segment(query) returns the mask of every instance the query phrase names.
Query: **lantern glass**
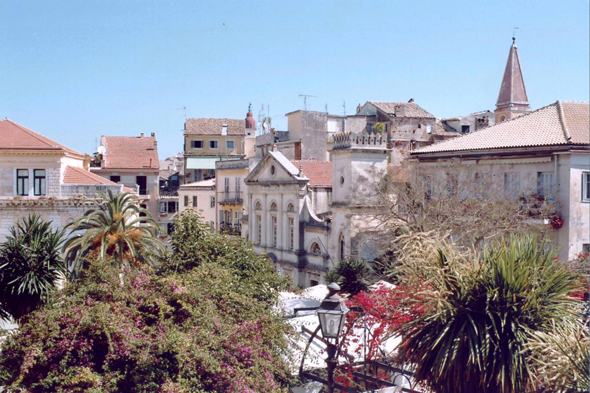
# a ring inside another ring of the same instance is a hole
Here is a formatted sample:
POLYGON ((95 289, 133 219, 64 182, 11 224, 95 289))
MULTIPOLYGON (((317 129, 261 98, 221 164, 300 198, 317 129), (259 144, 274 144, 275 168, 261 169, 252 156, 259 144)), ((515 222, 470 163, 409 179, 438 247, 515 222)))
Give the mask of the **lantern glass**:
POLYGON ((342 322, 344 318, 344 313, 337 311, 330 311, 324 312, 318 311, 318 314, 323 337, 326 338, 333 338, 335 339, 339 337, 342 329, 342 322))

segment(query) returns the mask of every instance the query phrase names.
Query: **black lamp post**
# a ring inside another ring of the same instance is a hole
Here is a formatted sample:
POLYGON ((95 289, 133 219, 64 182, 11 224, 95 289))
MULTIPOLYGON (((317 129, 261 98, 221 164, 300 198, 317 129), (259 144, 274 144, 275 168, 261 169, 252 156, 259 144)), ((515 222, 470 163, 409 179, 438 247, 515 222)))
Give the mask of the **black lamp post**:
POLYGON ((322 302, 317 312, 323 337, 327 343, 327 353, 328 357, 326 361, 328 374, 328 392, 333 393, 334 389, 334 372, 337 362, 336 356, 338 345, 338 341, 343 327, 346 314, 349 311, 345 304, 345 300, 336 293, 341 289, 337 283, 331 283, 328 287, 329 293, 322 302))

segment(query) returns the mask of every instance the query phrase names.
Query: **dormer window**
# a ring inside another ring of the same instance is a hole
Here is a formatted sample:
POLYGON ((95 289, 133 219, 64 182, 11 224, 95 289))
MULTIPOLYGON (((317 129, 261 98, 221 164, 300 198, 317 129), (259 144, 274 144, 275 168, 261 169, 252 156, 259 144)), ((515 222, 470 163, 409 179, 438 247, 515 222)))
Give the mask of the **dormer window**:
POLYGON ((228 125, 227 124, 223 124, 222 129, 222 134, 220 135, 225 136, 227 135, 227 129, 228 125))

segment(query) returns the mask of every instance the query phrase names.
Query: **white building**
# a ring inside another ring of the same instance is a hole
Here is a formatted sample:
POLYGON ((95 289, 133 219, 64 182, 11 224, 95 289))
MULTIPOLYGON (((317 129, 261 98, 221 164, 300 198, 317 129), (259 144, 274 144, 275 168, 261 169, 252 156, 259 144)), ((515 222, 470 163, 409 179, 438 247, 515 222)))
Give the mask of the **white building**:
POLYGON ((97 198, 96 192, 111 190, 115 192, 124 192, 123 185, 117 184, 88 171, 91 156, 77 152, 24 127, 10 120, 0 120, 0 241, 4 240, 10 229, 17 221, 33 213, 40 215, 45 220, 52 221, 53 228, 61 228, 83 215, 85 211, 92 207, 91 199, 97 198))
MULTIPOLYGON (((185 184, 180 186, 178 192, 180 202, 178 212, 181 213, 187 209, 196 209, 201 215, 205 222, 209 223, 211 230, 214 231, 217 225, 216 216, 216 186, 215 188, 216 178, 185 184)), ((171 224, 170 229, 173 229, 173 224, 171 224)))
POLYGON ((590 138, 589 123, 590 113, 588 103, 558 101, 528 114, 523 114, 490 127, 452 140, 429 146, 411 153, 411 158, 416 166, 423 168, 431 166, 440 167, 450 160, 466 168, 473 177, 461 179, 467 182, 474 182, 477 176, 488 176, 497 187, 514 194, 514 198, 535 193, 556 201, 558 210, 565 220, 563 227, 554 233, 556 243, 560 246, 560 259, 571 259, 590 247, 590 138))

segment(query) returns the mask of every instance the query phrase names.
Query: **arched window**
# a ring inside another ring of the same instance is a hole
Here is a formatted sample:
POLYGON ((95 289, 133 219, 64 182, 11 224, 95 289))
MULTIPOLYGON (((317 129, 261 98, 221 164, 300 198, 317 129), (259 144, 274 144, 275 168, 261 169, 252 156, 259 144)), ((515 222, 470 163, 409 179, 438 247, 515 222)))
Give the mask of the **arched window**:
POLYGON ((292 212, 296 211, 294 209, 294 205, 291 203, 289 203, 287 207, 287 212, 292 212))
POLYGON ((310 248, 310 253, 317 254, 321 254, 321 250, 320 246, 317 242, 313 242, 310 248))
POLYGON ((255 210, 262 210, 262 207, 260 201, 257 201, 255 205, 255 210))
POLYGON ((270 211, 277 211, 277 204, 274 202, 273 202, 270 207, 270 211))
POLYGON ((344 261, 345 253, 345 243, 343 234, 340 235, 339 246, 339 259, 340 261, 344 261))

